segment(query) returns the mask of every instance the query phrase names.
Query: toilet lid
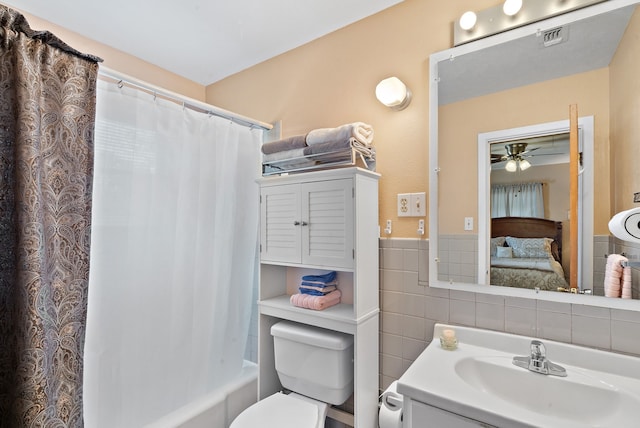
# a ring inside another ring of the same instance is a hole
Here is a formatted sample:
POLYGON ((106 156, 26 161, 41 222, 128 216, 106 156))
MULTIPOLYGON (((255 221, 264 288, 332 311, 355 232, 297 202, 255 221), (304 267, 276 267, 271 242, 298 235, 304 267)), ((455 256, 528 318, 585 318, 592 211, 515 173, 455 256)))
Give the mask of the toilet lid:
POLYGON ((282 393, 276 393, 254 404, 241 413, 231 424, 231 428, 244 428, 267 427, 290 428, 317 428, 318 424, 318 407, 309 402, 298 399, 282 393))

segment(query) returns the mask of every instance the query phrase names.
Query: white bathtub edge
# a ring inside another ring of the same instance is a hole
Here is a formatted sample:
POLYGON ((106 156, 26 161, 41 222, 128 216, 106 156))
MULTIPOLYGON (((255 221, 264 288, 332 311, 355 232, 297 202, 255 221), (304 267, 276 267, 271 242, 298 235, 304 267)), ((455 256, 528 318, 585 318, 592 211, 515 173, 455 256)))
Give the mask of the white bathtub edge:
MULTIPOLYGON (((183 406, 155 421, 145 426, 145 428, 187 428, 199 426, 207 422, 202 419, 211 418, 216 418, 209 421, 208 426, 219 426, 212 423, 216 422, 220 423, 222 419, 227 426, 229 423, 227 413, 229 406, 228 399, 230 395, 257 380, 258 369, 255 363, 248 361, 244 361, 243 368, 240 374, 232 381, 227 384, 222 388, 211 392, 183 406)), ((256 389, 256 400, 257 398, 257 387, 256 389)))

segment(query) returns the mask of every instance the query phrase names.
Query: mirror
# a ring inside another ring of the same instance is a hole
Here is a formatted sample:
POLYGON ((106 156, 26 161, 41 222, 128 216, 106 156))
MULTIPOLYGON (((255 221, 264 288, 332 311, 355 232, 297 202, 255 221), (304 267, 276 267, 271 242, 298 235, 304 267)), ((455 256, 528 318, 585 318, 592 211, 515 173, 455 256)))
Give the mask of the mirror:
MULTIPOLYGON (((494 177, 490 172, 492 146, 505 146, 529 138, 568 132, 569 104, 578 105, 580 142, 582 157, 579 191, 581 200, 578 219, 580 241, 577 249, 564 244, 562 257, 566 259, 572 250, 579 254, 579 286, 601 294, 605 255, 614 249, 607 225, 612 215, 623 208, 617 200, 629 197, 629 184, 619 190, 618 168, 612 168, 610 159, 618 155, 617 141, 628 140, 630 118, 619 115, 630 102, 621 95, 629 86, 622 80, 639 61, 629 44, 640 40, 640 13, 633 14, 637 1, 612 0, 434 54, 430 57, 430 238, 430 285, 481 292, 490 288, 492 293, 531 296, 531 292, 510 287, 487 287, 491 282, 490 256, 494 248, 491 241, 490 184, 494 177), (560 38, 544 45, 551 30, 560 34, 560 38)), ((544 217, 568 228, 566 211, 562 206, 545 209, 544 217)), ((547 175, 539 180, 548 183, 558 180, 547 175)), ((532 165, 525 173, 535 170, 534 162, 528 159, 532 165)), ((629 95, 638 98, 640 90, 629 95)), ((514 157, 519 149, 512 145, 514 157)), ((628 175, 630 170, 619 168, 628 175)))

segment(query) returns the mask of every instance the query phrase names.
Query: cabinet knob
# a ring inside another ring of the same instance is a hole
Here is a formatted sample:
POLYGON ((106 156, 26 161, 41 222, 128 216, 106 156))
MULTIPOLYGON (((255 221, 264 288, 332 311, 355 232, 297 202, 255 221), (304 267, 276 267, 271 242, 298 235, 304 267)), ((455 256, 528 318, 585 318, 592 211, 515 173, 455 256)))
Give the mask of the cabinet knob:
POLYGON ((302 226, 306 226, 309 224, 307 222, 303 221, 302 224, 302 226))
POLYGON ((299 226, 300 224, 300 222, 298 221, 294 221, 293 224, 295 226, 299 226))

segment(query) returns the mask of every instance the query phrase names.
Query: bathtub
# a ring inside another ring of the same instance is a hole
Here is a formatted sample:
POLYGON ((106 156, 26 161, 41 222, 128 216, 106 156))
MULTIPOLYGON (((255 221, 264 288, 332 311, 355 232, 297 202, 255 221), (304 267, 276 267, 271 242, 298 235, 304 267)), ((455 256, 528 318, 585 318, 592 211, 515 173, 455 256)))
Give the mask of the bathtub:
POLYGON ((237 415, 257 401, 257 366, 254 362, 245 361, 242 372, 238 377, 231 382, 197 400, 182 407, 147 426, 144 428, 228 428, 237 415))

